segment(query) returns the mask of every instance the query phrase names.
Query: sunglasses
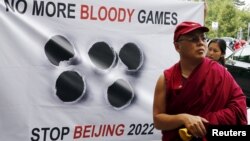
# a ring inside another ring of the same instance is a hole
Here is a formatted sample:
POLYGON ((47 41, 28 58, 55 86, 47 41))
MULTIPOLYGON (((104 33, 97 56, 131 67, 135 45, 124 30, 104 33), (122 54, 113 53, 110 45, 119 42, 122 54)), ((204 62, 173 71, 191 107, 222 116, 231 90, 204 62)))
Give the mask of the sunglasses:
POLYGON ((202 42, 206 42, 207 40, 206 36, 203 34, 199 35, 193 35, 181 36, 184 37, 180 39, 176 42, 186 41, 190 42, 195 43, 199 42, 201 39, 202 42))

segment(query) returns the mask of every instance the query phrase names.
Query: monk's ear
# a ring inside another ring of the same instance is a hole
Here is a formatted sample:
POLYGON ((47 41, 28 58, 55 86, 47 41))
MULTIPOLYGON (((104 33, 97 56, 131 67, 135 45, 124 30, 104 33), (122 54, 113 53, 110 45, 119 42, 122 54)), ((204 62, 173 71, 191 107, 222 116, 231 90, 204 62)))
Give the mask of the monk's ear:
POLYGON ((181 46, 180 45, 178 42, 174 42, 174 44, 176 51, 180 52, 179 51, 181 46))

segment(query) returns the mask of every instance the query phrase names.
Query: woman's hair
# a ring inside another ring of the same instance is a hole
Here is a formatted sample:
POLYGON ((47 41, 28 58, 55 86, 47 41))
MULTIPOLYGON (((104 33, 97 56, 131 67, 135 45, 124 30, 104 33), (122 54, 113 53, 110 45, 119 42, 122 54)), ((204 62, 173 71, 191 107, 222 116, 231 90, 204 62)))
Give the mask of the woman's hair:
POLYGON ((218 62, 224 66, 225 64, 225 57, 224 57, 226 53, 226 45, 227 47, 225 40, 221 39, 214 39, 210 40, 210 41, 208 45, 208 48, 210 44, 213 43, 217 43, 218 44, 222 54, 223 54, 223 57, 222 55, 218 61, 218 62))

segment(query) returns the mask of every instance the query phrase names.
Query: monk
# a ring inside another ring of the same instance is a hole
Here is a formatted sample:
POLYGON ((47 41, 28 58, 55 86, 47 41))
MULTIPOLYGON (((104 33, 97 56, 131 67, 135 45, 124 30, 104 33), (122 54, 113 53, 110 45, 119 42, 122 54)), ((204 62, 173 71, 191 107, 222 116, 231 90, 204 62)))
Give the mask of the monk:
POLYGON ((171 67, 165 70, 160 76, 156 84, 154 96, 153 109, 153 119, 155 128, 162 131, 162 141, 181 141, 178 131, 181 128, 186 128, 190 134, 200 140, 206 141, 207 127, 210 125, 247 125, 247 113, 246 98, 239 86, 228 71, 220 64, 205 57, 206 56, 207 46, 205 33, 209 31, 208 27, 202 26, 198 23, 190 21, 184 21, 177 26, 174 33, 174 43, 176 51, 179 53, 180 59, 178 62, 171 67))

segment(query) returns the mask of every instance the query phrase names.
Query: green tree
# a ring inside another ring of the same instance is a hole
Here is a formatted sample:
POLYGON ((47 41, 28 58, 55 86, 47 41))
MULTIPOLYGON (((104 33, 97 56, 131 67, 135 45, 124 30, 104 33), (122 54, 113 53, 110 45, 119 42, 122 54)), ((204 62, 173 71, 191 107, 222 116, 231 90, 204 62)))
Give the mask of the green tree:
POLYGON ((210 28, 210 33, 209 31, 208 36, 211 38, 227 36, 236 38, 240 28, 242 28, 243 34, 243 39, 247 39, 247 28, 248 24, 250 21, 250 12, 249 8, 247 9, 239 9, 240 4, 246 4, 241 0, 207 0, 208 6, 208 12, 207 16, 205 20, 205 24, 210 28), (218 30, 212 30, 212 22, 218 22, 219 26, 218 30))

